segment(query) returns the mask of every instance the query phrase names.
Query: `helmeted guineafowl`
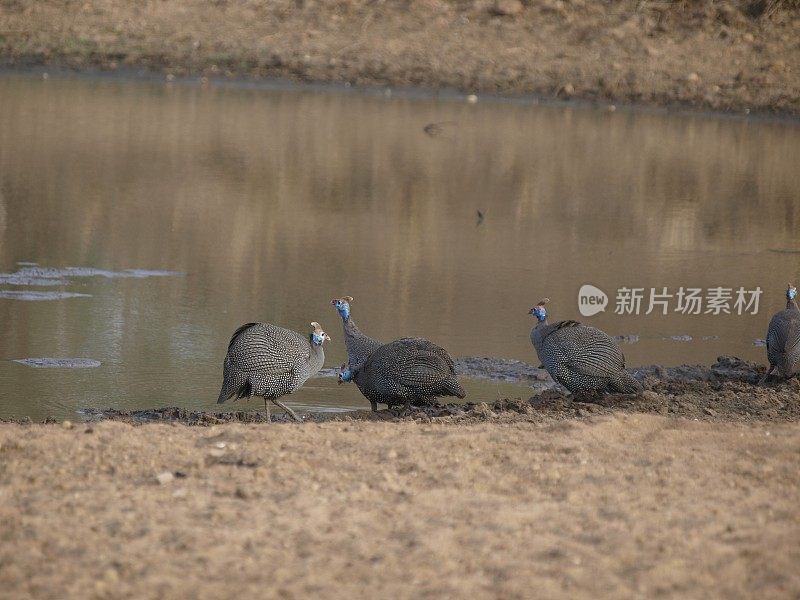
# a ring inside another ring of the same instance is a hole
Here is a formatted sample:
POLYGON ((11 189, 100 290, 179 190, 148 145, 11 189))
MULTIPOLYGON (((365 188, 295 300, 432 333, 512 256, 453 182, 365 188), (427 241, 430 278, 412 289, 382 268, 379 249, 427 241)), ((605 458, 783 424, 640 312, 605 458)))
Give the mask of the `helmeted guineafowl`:
POLYGON ((377 403, 386 404, 390 407, 394 405, 403 404, 406 410, 410 409, 411 402, 426 403, 438 397, 449 396, 463 398, 467 395, 456 378, 452 359, 446 350, 427 340, 420 338, 403 338, 381 346, 369 355, 365 361, 353 369, 348 368, 344 365, 339 377, 339 382, 354 381, 362 393, 370 402, 373 411, 377 410, 377 403))
POLYGON ((238 328, 232 336, 224 362, 224 379, 217 403, 222 403, 234 396, 238 399, 259 396, 263 396, 268 420, 270 420, 269 400, 284 409, 296 420, 300 420, 290 408, 277 399, 281 396, 288 394, 301 387, 308 378, 320 370, 324 362, 323 342, 330 339, 317 322, 312 322, 313 331, 305 336, 290 330, 266 323, 248 323, 238 328))
POLYGON ((759 384, 763 383, 776 367, 783 377, 789 378, 794 375, 796 366, 800 359, 800 309, 796 303, 797 289, 790 283, 786 292, 787 303, 785 309, 775 314, 771 319, 768 327, 766 344, 769 367, 759 384))
POLYGON ((552 378, 574 394, 580 394, 598 392, 638 393, 642 391, 642 386, 625 368, 624 356, 618 344, 608 335, 599 329, 570 320, 548 324, 545 304, 550 300, 545 298, 528 312, 537 318, 538 324, 531 330, 530 339, 541 362, 552 378))
POLYGON ((350 305, 353 301, 353 297, 345 296, 331 300, 331 304, 335 307, 342 319, 343 323, 344 340, 348 356, 348 368, 353 369, 364 361, 371 353, 382 345, 382 343, 365 335, 356 325, 351 315, 350 305))

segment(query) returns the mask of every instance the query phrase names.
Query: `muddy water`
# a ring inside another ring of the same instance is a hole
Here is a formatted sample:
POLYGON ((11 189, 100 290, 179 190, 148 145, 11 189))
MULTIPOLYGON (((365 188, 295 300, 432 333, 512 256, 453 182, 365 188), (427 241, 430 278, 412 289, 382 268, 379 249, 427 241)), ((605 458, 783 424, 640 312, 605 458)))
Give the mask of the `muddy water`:
MULTIPOLYGON (((54 287, 6 279, 0 304, 0 416, 69 417, 80 407, 213 409, 221 378, 221 364, 230 334, 242 322, 264 320, 303 330, 312 319, 321 322, 334 339, 326 349, 326 365, 333 368, 345 359, 340 322, 328 301, 336 295, 354 295, 353 314, 363 330, 382 340, 421 334, 447 347, 455 356, 493 356, 536 361, 528 340, 531 304, 548 295, 553 318, 577 318, 637 341, 624 347, 630 365, 710 363, 723 352, 762 361, 765 349, 757 346, 772 312, 780 307, 786 282, 800 277, 800 128, 797 124, 508 103, 466 102, 291 90, 273 90, 34 75, 3 75, 0 84, 0 273, 16 273, 24 261, 51 268, 84 267, 118 273, 131 269, 175 272, 168 276, 117 277, 65 275, 54 287), (646 313, 650 288, 721 288, 763 289, 758 315, 681 314, 673 297, 666 314, 646 313), (589 282, 609 294, 607 310, 591 317, 580 316, 577 290, 589 282), (645 288, 640 315, 614 313, 618 288, 645 288), (15 360, 30 358, 88 358, 88 368, 39 368, 15 360), (25 293, 59 292, 58 298, 29 302, 25 293)), ((296 408, 367 406, 355 388, 321 377, 289 399, 296 408)), ((466 382, 472 400, 525 393, 519 386, 482 380, 466 382)))

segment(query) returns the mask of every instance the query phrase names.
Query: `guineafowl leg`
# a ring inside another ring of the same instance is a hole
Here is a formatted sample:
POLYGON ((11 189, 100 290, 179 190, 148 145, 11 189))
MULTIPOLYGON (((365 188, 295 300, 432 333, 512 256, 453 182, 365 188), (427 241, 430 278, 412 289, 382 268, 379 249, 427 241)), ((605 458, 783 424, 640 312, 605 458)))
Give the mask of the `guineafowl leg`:
POLYGON ((769 368, 763 377, 759 380, 758 385, 760 385, 764 384, 764 383, 775 368, 775 366, 770 364, 769 368))
POLYGON ((271 400, 278 406, 282 408, 296 421, 300 422, 301 420, 294 411, 287 406, 283 403, 276 399, 271 400))
POLYGON ((267 422, 271 422, 271 418, 270 409, 267 399, 265 395, 264 400, 265 409, 267 417, 267 422))
POLYGON ((371 409, 373 412, 377 412, 378 409, 377 402, 373 401, 370 401, 371 409))

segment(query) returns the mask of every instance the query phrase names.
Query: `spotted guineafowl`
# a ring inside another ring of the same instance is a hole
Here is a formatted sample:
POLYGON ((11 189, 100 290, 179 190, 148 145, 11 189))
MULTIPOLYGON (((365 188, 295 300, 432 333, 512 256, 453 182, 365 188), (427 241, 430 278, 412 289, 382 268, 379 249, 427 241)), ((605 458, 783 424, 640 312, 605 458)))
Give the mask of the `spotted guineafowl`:
POLYGON ((378 402, 390 406, 403 404, 408 411, 412 402, 427 403, 438 397, 449 396, 463 398, 467 395, 456 378, 452 359, 444 349, 427 340, 419 338, 403 338, 381 346, 369 355, 366 360, 354 369, 347 368, 344 364, 338 382, 354 381, 362 393, 370 402, 373 411, 377 410, 378 402))
POLYGON ((336 309, 342 319, 343 323, 344 340, 348 356, 348 368, 354 369, 365 360, 371 353, 382 345, 382 343, 365 335, 356 325, 351 315, 350 305, 353 301, 353 297, 348 296, 334 299, 330 302, 336 309))
POLYGON ((583 394, 599 392, 613 392, 630 394, 642 392, 642 384, 626 371, 623 353, 615 341, 608 335, 599 329, 569 320, 548 324, 545 304, 550 301, 544 298, 528 312, 537 318, 538 324, 531 331, 530 339, 541 362, 552 378, 574 394, 583 394))
POLYGON ((269 400, 285 410, 296 420, 300 420, 290 408, 277 399, 281 396, 288 394, 301 387, 306 380, 320 370, 324 362, 323 342, 330 339, 317 322, 312 322, 313 331, 305 336, 290 330, 265 323, 248 323, 238 328, 232 336, 224 362, 224 377, 217 403, 222 403, 234 396, 238 399, 259 396, 263 396, 268 420, 270 420, 269 400))
POLYGON ((769 367, 766 373, 759 383, 763 384, 776 367, 779 373, 787 379, 794 375, 796 366, 800 359, 800 309, 796 303, 797 289, 790 283, 786 292, 786 309, 777 313, 771 318, 767 333, 767 352, 769 367))

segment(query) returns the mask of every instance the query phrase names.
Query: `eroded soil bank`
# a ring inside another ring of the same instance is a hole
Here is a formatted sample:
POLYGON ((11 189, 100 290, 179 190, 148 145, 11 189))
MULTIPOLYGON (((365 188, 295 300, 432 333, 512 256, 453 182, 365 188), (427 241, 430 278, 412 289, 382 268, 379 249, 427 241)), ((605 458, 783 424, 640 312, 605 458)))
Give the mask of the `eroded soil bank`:
MULTIPOLYGON (((414 407, 408 415, 397 409, 372 412, 368 409, 348 412, 303 413, 302 417, 305 422, 352 421, 412 421, 454 423, 485 421, 546 423, 561 420, 616 413, 644 413, 711 421, 800 421, 800 379, 771 378, 765 385, 757 385, 764 372, 764 366, 730 356, 721 356, 712 366, 690 365, 675 367, 650 366, 631 370, 646 388, 642 396, 608 395, 603 397, 573 398, 557 387, 544 370, 521 361, 484 357, 456 358, 456 368, 460 376, 480 377, 507 382, 524 383, 538 389, 529 397, 487 401, 480 398, 469 398, 467 403, 442 402, 414 407)), ((87 421, 116 420, 134 424, 163 421, 192 425, 211 425, 225 423, 260 423, 266 420, 264 410, 232 410, 222 413, 198 412, 177 408, 125 411, 110 409, 85 409, 82 414, 87 421)), ((289 423, 288 417, 275 408, 272 420, 289 423)), ((249 408, 262 406, 261 399, 253 399, 249 408)))
POLYGON ((171 76, 249 77, 401 87, 454 88, 467 93, 491 93, 636 104, 687 106, 708 109, 800 115, 800 6, 796 0, 676 1, 661 2, 620 0, 593 2, 582 0, 414 0, 402 3, 349 0, 328 3, 317 0, 218 0, 172 0, 134 3, 126 0, 3 0, 0 4, 0 63, 7 66, 48 65, 107 70, 142 68, 171 76))

